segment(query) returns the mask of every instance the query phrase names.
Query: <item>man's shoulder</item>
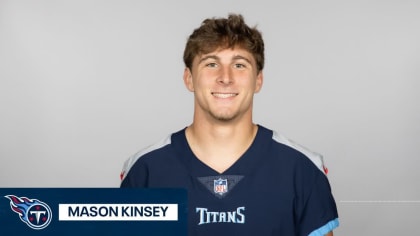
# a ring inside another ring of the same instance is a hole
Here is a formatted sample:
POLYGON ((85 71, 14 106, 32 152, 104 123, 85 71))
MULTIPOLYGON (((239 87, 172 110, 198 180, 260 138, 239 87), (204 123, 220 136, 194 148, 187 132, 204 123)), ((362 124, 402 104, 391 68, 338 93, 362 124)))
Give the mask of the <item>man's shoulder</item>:
POLYGON ((155 152, 162 149, 167 146, 171 144, 171 135, 167 135, 164 139, 159 140, 159 141, 152 145, 150 145, 140 150, 133 155, 126 159, 123 165, 123 169, 121 175, 121 179, 124 179, 126 174, 127 174, 132 167, 142 158, 148 155, 151 155, 155 152))
POLYGON ((323 156, 319 153, 315 152, 308 148, 274 130, 271 130, 263 127, 264 129, 269 130, 273 133, 271 138, 274 143, 282 147, 285 147, 290 149, 294 151, 300 156, 302 156, 307 159, 311 161, 319 170, 325 174, 327 174, 327 169, 324 164, 323 156))
POLYGON ((126 159, 123 165, 123 169, 121 178, 123 179, 132 167, 141 160, 143 162, 159 162, 159 157, 164 157, 167 155, 162 155, 162 152, 168 151, 173 142, 173 139, 182 134, 183 130, 181 130, 174 133, 170 134, 159 140, 153 144, 141 149, 137 152, 126 159))
POLYGON ((167 135, 165 138, 161 139, 153 144, 146 147, 140 150, 126 160, 126 164, 131 165, 136 162, 140 158, 159 150, 171 144, 171 136, 173 135, 167 135))

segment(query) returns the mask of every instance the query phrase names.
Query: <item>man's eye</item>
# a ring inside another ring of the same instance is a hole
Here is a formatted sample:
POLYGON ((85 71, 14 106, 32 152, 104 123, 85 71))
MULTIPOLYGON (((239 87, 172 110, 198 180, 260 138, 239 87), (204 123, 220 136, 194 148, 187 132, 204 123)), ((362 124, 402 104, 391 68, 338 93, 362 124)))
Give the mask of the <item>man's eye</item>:
POLYGON ((243 64, 238 63, 233 65, 235 66, 233 67, 238 68, 243 68, 247 67, 243 64))
POLYGON ((207 63, 206 66, 209 67, 217 67, 217 64, 215 63, 207 63))

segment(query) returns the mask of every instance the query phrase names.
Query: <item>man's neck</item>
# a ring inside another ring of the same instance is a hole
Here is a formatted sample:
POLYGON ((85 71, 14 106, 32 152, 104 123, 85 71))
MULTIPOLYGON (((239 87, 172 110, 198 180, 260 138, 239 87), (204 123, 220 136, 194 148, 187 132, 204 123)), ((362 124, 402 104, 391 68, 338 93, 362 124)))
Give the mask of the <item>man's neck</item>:
POLYGON ((218 172, 221 173, 228 169, 232 165, 236 162, 249 147, 252 143, 256 135, 258 128, 256 125, 251 122, 243 122, 235 124, 223 123, 218 124, 202 122, 193 122, 193 124, 186 129, 186 136, 189 144, 196 157, 208 166, 218 172))

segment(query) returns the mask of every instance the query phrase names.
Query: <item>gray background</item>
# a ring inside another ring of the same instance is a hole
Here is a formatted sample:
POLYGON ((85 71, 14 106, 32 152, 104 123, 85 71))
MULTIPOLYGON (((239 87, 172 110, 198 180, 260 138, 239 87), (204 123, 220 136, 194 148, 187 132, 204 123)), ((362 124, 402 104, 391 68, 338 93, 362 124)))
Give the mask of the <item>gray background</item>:
POLYGON ((264 35, 266 46, 265 84, 255 101, 255 122, 275 130, 323 155, 330 171, 329 177, 338 206, 342 226, 335 231, 335 235, 419 235, 420 191, 419 187, 420 119, 419 92, 420 80, 420 2, 399 0, 389 1, 327 1, 227 1, 223 0, 203 1, 193 0, 171 1, 73 1, 0 1, 0 187, 115 187, 119 185, 119 174, 124 160, 140 149, 190 124, 192 116, 192 94, 185 89, 182 80, 183 67, 182 54, 187 37, 206 17, 225 16, 230 12, 242 13, 249 25, 257 25, 264 35))

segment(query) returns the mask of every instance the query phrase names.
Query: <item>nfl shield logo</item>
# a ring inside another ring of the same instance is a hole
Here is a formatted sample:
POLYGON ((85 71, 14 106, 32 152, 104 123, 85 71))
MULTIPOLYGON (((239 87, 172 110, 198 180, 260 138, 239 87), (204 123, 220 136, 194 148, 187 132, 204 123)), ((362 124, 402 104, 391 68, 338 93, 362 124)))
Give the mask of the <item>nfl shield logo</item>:
POLYGON ((222 195, 228 191, 228 184, 227 179, 223 179, 219 178, 220 179, 214 180, 214 191, 217 195, 218 194, 222 195))

